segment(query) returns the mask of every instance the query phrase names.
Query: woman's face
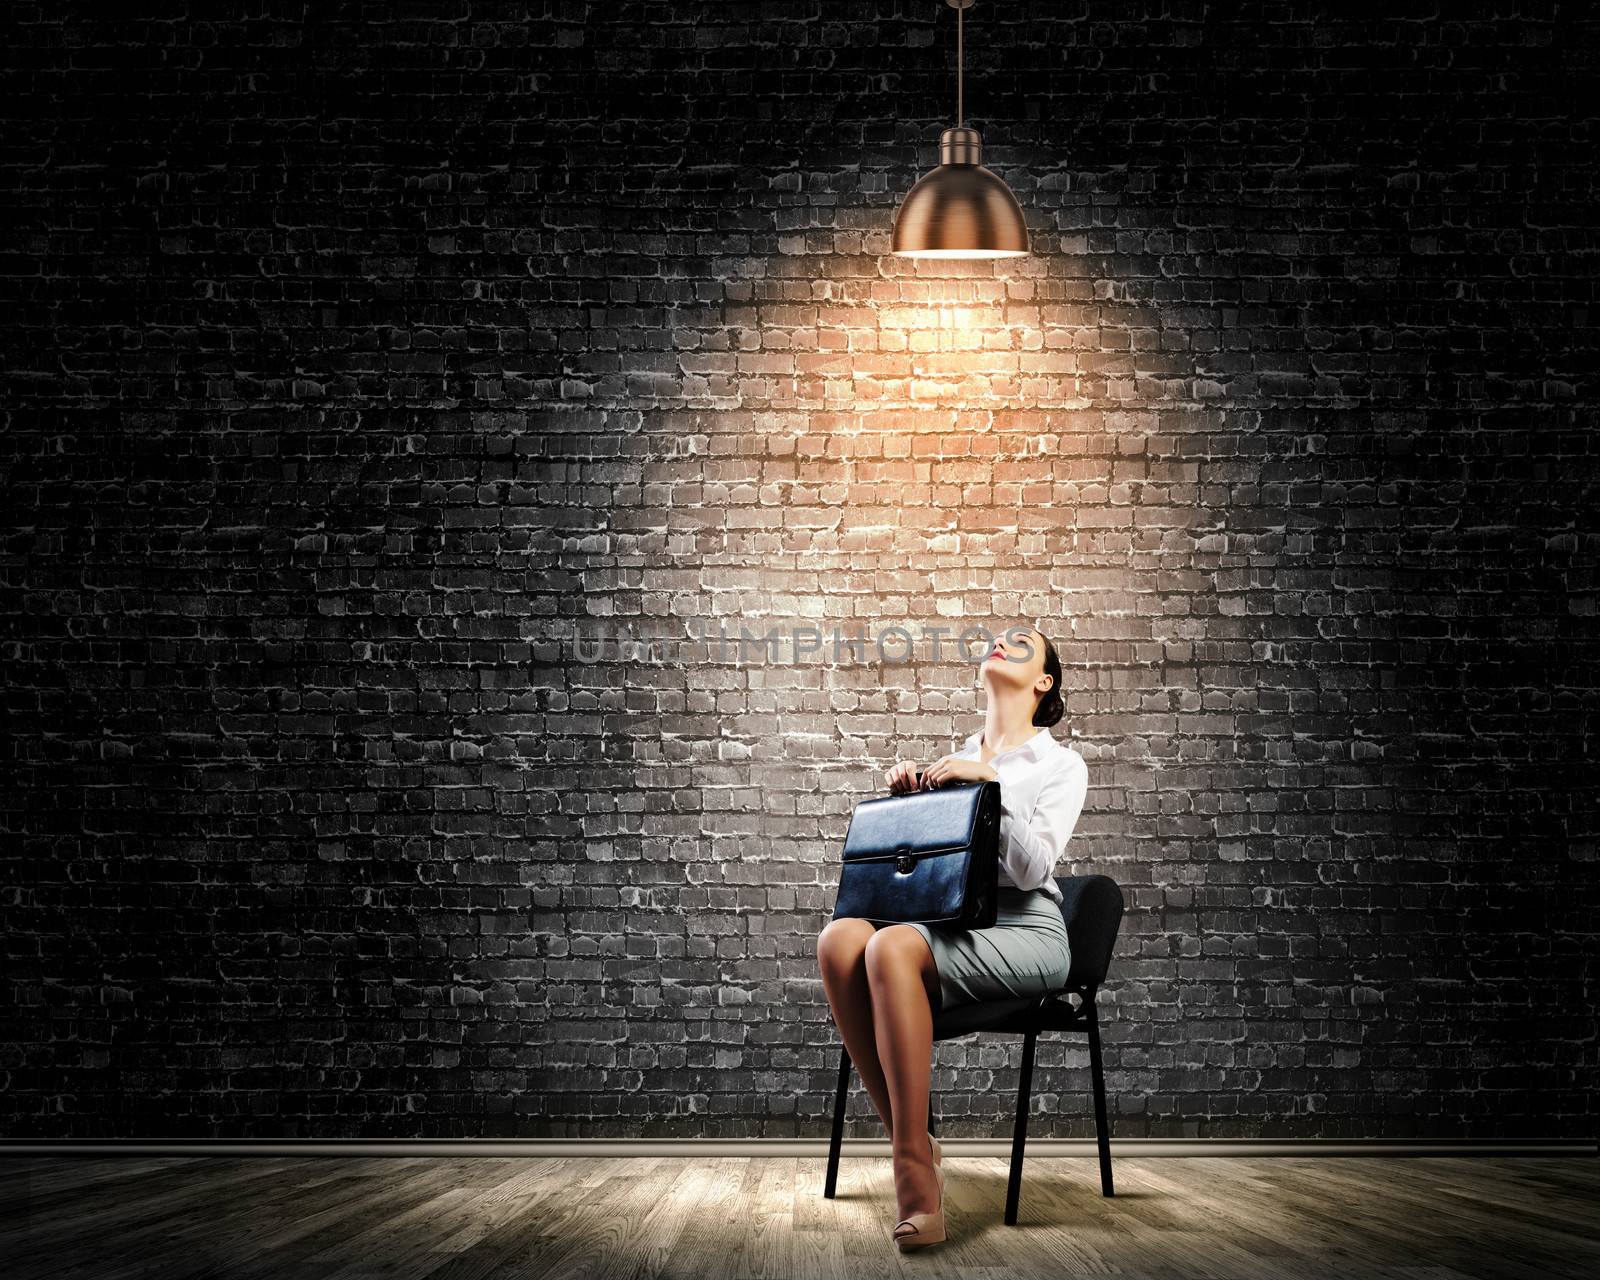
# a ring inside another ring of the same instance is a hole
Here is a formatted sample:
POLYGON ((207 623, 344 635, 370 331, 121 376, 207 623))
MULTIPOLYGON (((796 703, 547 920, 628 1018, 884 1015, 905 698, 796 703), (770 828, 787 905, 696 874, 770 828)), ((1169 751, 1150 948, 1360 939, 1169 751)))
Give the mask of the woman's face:
POLYGON ((1036 698, 1048 690, 1053 682, 1044 672, 1044 637, 1035 629, 1019 624, 1009 628, 997 638, 990 652, 980 667, 980 678, 988 689, 1030 689, 1036 698))

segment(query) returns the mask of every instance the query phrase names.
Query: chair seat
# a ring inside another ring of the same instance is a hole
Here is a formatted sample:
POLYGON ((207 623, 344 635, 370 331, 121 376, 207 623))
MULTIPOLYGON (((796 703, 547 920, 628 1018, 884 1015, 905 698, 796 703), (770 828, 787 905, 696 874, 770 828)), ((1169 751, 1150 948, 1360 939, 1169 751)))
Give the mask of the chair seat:
POLYGON ((1123 913, 1122 892, 1114 880, 1101 874, 1054 878, 1061 893, 1060 907, 1070 942, 1072 965, 1064 989, 1046 995, 962 1005, 934 1018, 933 1037, 936 1042, 983 1031, 1022 1033, 1047 1030, 1072 1031, 1085 1029, 1087 1020, 1064 998, 1069 990, 1088 1001, 1105 977, 1123 913))
POLYGON ((989 1001, 960 1005, 935 1017, 933 1024, 933 1039, 937 1042, 979 1032, 993 1032, 1023 1034, 1047 1030, 1066 1031, 1082 1029, 1087 1025, 1080 1009, 1069 1003, 1064 992, 999 1001, 989 1001))

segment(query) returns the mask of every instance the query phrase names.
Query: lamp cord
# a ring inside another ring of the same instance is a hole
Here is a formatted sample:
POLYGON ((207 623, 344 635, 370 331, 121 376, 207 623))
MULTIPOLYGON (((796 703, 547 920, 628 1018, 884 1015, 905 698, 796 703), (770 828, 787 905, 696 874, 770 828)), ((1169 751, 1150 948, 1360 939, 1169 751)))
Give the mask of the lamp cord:
POLYGON ((963 29, 964 8, 958 8, 958 127, 964 127, 964 62, 963 29))

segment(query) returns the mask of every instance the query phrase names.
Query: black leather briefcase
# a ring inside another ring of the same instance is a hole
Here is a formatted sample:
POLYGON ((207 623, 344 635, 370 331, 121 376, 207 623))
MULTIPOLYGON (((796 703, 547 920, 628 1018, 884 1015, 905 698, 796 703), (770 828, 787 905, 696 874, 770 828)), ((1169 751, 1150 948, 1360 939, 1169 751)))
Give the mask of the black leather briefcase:
POLYGON ((834 918, 857 917, 877 922, 918 922, 958 929, 992 928, 997 920, 1000 805, 1000 783, 992 781, 958 783, 866 800, 856 806, 846 835, 834 918))

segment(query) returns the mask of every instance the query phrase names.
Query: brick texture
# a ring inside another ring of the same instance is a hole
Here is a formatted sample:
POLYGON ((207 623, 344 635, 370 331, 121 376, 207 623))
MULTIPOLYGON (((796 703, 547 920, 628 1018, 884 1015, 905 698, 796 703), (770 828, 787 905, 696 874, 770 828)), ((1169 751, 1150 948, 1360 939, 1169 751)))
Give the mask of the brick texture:
MULTIPOLYGON (((580 660, 573 632, 681 642, 695 626, 925 628, 1038 619, 1062 646, 1070 739, 1090 765, 1089 803, 1060 870, 1113 874, 1130 904, 1108 991, 1107 1061, 1118 1135, 1558 1137, 1595 1130, 1597 762, 1600 27, 1582 5, 984 1, 969 25, 968 113, 1026 210, 1036 254, 1019 262, 918 265, 886 256, 893 210, 953 120, 953 13, 933 0, 783 3, 9 4, 4 16, 0 630, 1 1128, 5 1136, 823 1135, 838 1051, 814 960, 847 816, 894 758, 942 754, 980 724, 973 670, 958 659, 741 661, 705 646, 580 660)), ((1007 1133, 1018 1042, 941 1044, 933 1077, 946 1133, 1007 1133)), ((1041 1044, 1034 1134, 1091 1132, 1082 1051, 1041 1044)))

